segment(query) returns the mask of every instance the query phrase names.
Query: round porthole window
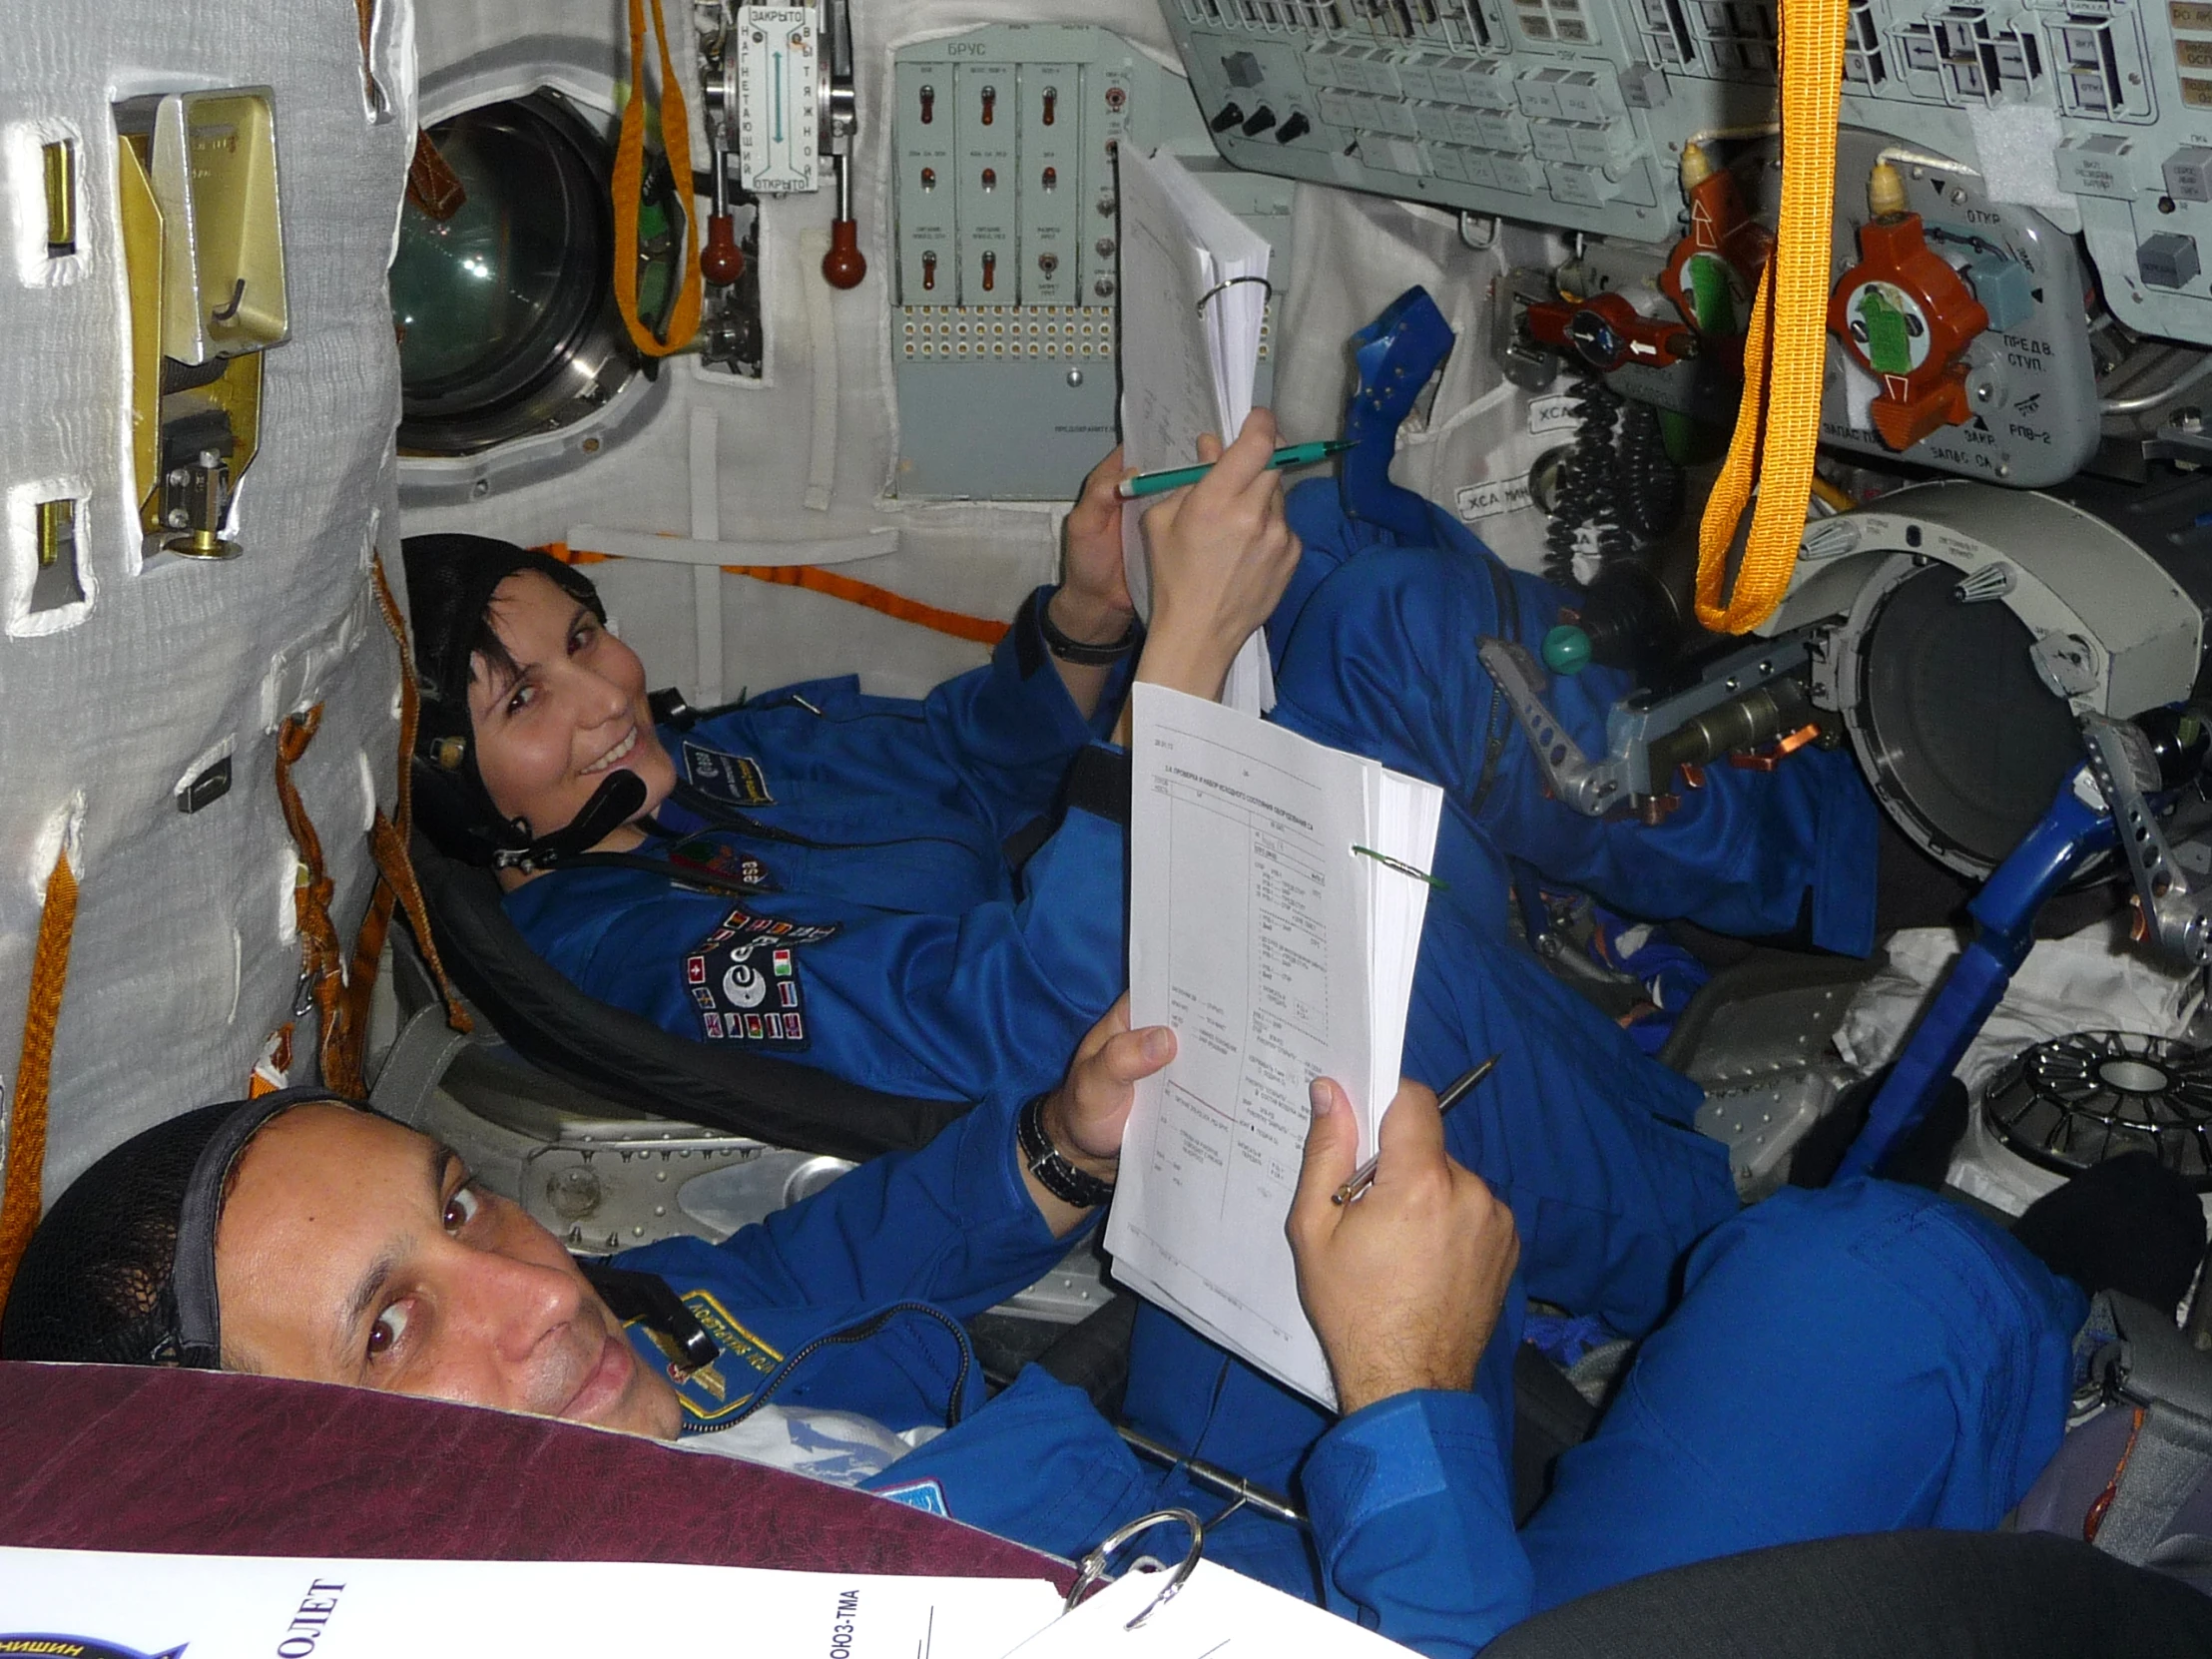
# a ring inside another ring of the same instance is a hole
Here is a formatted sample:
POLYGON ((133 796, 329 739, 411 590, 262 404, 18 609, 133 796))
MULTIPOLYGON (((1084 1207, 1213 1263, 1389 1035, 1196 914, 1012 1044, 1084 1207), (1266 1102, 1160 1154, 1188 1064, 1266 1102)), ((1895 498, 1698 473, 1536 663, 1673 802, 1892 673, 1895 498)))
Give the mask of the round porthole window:
MULTIPOLYGON (((522 436, 568 425, 606 404, 639 368, 612 295, 613 220, 609 191, 612 144, 600 129, 559 94, 544 91, 462 112, 430 129, 430 138, 461 189, 462 202, 441 219, 411 199, 403 210, 390 290, 401 365, 402 409, 397 442, 402 454, 464 457, 522 436)), ((641 221, 641 306, 651 318, 669 284, 656 255, 675 213, 666 167, 649 175, 641 221)))

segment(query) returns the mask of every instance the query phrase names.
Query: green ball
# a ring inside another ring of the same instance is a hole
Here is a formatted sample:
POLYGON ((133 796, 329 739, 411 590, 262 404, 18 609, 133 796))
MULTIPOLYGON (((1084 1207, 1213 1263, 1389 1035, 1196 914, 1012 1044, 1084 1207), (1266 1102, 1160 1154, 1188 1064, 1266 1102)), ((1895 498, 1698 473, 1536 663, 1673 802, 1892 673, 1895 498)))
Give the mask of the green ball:
POLYGON ((1581 627, 1573 624, 1561 624, 1550 630, 1542 642, 1541 655, 1546 667, 1556 673, 1571 675, 1578 673, 1591 659, 1591 645, 1588 635, 1581 627))

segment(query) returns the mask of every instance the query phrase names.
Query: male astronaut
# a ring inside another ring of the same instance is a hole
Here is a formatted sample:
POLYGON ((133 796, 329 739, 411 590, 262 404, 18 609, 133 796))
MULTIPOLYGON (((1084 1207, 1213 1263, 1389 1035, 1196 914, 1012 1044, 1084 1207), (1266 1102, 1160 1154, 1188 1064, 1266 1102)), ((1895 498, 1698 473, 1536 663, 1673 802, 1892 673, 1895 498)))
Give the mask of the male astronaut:
MULTIPOLYGON (((614 1268, 659 1276, 723 1348, 711 1365, 686 1369, 641 1325, 625 1329, 551 1234, 470 1179, 452 1152, 388 1120, 300 1091, 191 1112, 125 1143, 65 1192, 31 1241, 0 1324, 5 1358, 228 1367, 524 1410, 744 1454, 836 1442, 837 1464, 817 1470, 1063 1554, 1166 1502, 1216 1508, 1183 1474, 1138 1463, 1084 1396, 1033 1368, 988 1401, 958 1322, 1046 1271, 1090 1214, 1057 1194, 1075 1175, 1110 1184, 1134 1082, 1172 1057, 1171 1032, 1123 1030, 1118 1009, 1089 1034, 1065 1083, 1038 1102, 986 1102, 917 1153, 882 1157, 725 1244, 672 1240, 613 1258, 614 1268)), ((1449 1160, 1432 1095, 1408 1084, 1385 1117, 1380 1172, 1365 1199, 1331 1202, 1354 1168, 1357 1133, 1341 1090, 1322 1082, 1289 1229, 1304 1302, 1325 1346, 1343 1408, 1281 1471, 1230 1465, 1301 1493, 1312 1537, 1246 1509, 1209 1532, 1209 1553, 1434 1655, 1469 1653, 1532 1609, 1675 1563, 1791 1539, 1906 1526, 1989 1527, 2016 1501, 2058 1442, 2069 1397, 2069 1343, 2085 1301, 2001 1233, 1931 1196, 1875 1182, 1779 1198, 1724 1225, 1688 1262, 1683 1306, 1647 1345, 1597 1436, 1561 1459, 1554 1495, 1519 1535, 1511 1522, 1509 1372, 1521 1322, 1513 1219, 1480 1180, 1449 1160)), ((1132 1356, 1131 1421, 1158 1430, 1144 1402, 1183 1392, 1203 1411, 1214 1394, 1207 1373, 1147 1376, 1143 1353, 1132 1356)))

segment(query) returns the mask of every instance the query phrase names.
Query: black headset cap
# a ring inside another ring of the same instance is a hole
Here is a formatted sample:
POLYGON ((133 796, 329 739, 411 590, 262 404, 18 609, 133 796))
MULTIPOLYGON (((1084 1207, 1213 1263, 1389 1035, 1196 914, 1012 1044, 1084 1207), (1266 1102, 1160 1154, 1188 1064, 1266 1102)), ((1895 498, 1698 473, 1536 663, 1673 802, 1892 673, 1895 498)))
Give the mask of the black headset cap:
POLYGON ((540 573, 605 621, 605 610, 594 585, 577 571, 542 552, 492 538, 455 532, 408 537, 402 548, 421 709, 414 751, 414 804, 417 824, 446 856, 484 865, 499 848, 526 844, 530 837, 498 815, 478 772, 468 695, 473 655, 495 640, 487 615, 494 592, 507 577, 522 572, 540 573))
POLYGON ((297 1088, 197 1109, 142 1132, 104 1156, 74 1182, 46 1215, 27 1248, 0 1317, 0 1357, 7 1360, 177 1366, 214 1370, 220 1365, 221 1333, 215 1262, 216 1236, 229 1176, 250 1140, 273 1118, 295 1105, 337 1099, 324 1089, 297 1088))

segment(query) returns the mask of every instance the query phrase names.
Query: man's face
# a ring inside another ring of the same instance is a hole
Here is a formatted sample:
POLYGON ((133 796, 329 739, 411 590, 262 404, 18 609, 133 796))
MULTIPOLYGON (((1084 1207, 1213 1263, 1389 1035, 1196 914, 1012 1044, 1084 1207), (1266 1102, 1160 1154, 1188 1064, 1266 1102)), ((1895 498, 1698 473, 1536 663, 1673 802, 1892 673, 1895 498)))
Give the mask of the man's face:
POLYGON ((552 1416, 663 1438, 675 1437, 681 1416, 677 1397, 658 1369, 643 1362, 558 1240, 514 1205, 473 1185, 455 1153, 420 1134, 366 1113, 319 1103, 284 1112, 254 1138, 237 1167, 218 1233, 217 1267, 226 1367, 302 1380, 335 1382, 552 1416))
POLYGON ((673 764, 656 735, 647 701, 644 669, 637 655, 605 629, 588 607, 534 570, 510 576, 496 588, 489 609, 491 624, 519 672, 511 676, 478 657, 472 665, 469 701, 479 774, 502 817, 524 819, 535 836, 547 834, 569 826, 612 772, 619 769, 635 772, 647 787, 646 813, 664 802, 676 782, 673 764))

